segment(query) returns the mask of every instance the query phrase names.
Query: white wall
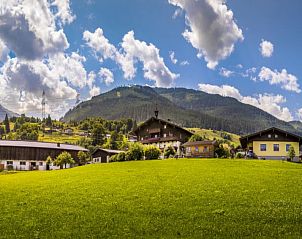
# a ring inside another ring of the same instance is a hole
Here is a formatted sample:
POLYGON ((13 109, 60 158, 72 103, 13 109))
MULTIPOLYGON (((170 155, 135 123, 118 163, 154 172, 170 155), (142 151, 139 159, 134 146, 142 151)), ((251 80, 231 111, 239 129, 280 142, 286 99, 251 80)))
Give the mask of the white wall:
MULTIPOLYGON (((38 169, 39 170, 46 170, 46 162, 44 161, 24 161, 14 160, 13 163, 13 169, 15 170, 26 171, 30 170, 31 166, 31 162, 36 162, 36 166, 38 169), (20 162, 24 162, 27 164, 25 165, 20 165, 20 162)), ((4 169, 7 169, 7 162, 11 160, 0 160, 0 164, 4 164, 4 169)), ((58 166, 54 166, 52 163, 50 166, 50 170, 57 170, 61 168, 58 166)), ((67 168, 71 168, 71 165, 67 164, 66 167, 67 168)), ((62 168, 65 168, 65 164, 64 167, 62 168)))

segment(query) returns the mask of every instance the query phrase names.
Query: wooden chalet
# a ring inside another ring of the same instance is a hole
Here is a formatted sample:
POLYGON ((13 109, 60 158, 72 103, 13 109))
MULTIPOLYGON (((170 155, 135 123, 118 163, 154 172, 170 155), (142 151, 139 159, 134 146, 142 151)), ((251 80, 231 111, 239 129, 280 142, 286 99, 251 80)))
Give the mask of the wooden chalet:
POLYGON ((97 148, 92 154, 92 158, 94 163, 109 163, 109 160, 111 156, 124 152, 124 151, 119 150, 115 150, 107 149, 97 148))
POLYGON ((251 154, 255 157, 262 159, 284 159, 288 158, 288 151, 291 146, 294 148, 296 156, 297 156, 296 161, 300 154, 300 147, 302 143, 302 138, 299 136, 289 132, 273 127, 272 128, 266 129, 240 138, 241 145, 243 149, 248 153, 246 154, 251 154))
POLYGON ((138 128, 132 132, 137 138, 137 141, 143 144, 148 145, 152 145, 156 146, 162 150, 169 146, 173 146, 179 155, 181 152, 181 145, 186 142, 194 134, 189 131, 169 121, 164 120, 158 118, 158 112, 156 109, 155 113, 155 117, 152 117, 148 120, 142 124, 138 126, 138 128))
POLYGON ((215 156, 215 150, 218 145, 219 144, 215 141, 207 140, 203 140, 205 141, 188 142, 182 145, 185 149, 185 155, 186 157, 203 158, 214 158, 215 156))
MULTIPOLYGON (((55 143, 50 143, 31 141, 18 141, 0 140, 0 169, 6 169, 10 168, 16 170, 41 170, 58 169, 58 167, 51 165, 47 165, 46 162, 47 157, 50 156, 53 160, 60 154, 65 151, 71 154, 72 157, 77 163, 78 159, 77 155, 79 151, 89 152, 88 150, 82 147, 74 145, 55 143)), ((67 167, 71 167, 68 164, 67 167)))

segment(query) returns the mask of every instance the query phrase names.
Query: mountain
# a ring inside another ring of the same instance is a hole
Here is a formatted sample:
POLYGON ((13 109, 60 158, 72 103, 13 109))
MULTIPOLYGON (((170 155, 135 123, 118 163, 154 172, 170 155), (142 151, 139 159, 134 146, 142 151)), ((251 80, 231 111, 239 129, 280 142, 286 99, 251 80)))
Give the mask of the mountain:
POLYGON ((243 135, 274 126, 288 131, 302 134, 302 129, 297 130, 292 124, 282 121, 264 111, 253 106, 242 103, 233 98, 209 94, 196 90, 181 88, 152 88, 145 86, 133 86, 129 87, 120 87, 95 97, 88 101, 84 102, 67 112, 63 119, 65 121, 77 121, 90 117, 99 116, 108 119, 133 118, 139 122, 144 121, 154 115, 154 110, 157 104, 160 114, 159 118, 169 119, 182 126, 187 127, 192 127, 209 128, 217 130, 222 130, 243 135))
POLYGON ((4 120, 5 119, 5 115, 8 114, 9 117, 17 116, 19 115, 15 113, 11 111, 10 111, 2 106, 1 104, 0 106, 0 122, 4 120))

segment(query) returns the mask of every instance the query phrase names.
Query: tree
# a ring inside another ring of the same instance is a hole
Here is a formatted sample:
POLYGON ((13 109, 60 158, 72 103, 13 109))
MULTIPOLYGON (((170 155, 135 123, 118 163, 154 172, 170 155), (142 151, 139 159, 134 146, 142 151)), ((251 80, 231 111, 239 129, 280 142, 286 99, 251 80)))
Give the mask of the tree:
POLYGON ((145 158, 146 160, 150 160, 159 159, 159 158, 161 154, 161 153, 160 149, 155 146, 146 146, 144 149, 145 158))
POLYGON ((65 169, 67 164, 71 164, 70 165, 75 163, 75 162, 72 157, 71 154, 65 151, 63 152, 59 155, 57 157, 54 162, 54 165, 62 167, 64 165, 65 165, 65 169))
POLYGON ((82 151, 79 151, 77 157, 78 155, 79 163, 80 165, 84 165, 89 161, 89 157, 88 154, 82 151))
POLYGON ((170 146, 167 147, 164 152, 164 156, 167 158, 168 158, 175 155, 176 153, 174 147, 170 145, 170 146))
POLYGON ((1 140, 4 134, 5 134, 5 130, 3 126, 0 126, 0 138, 1 140))
POLYGON ((296 155, 294 147, 291 145, 288 152, 288 157, 289 157, 292 162, 293 160, 294 159, 296 155))
POLYGON ((203 137, 201 135, 195 134, 190 137, 189 142, 193 142, 202 141, 203 139, 203 137))
POLYGON ((39 128, 37 124, 28 123, 24 123, 20 128, 21 129, 18 129, 16 133, 17 133, 16 138, 22 140, 38 140, 38 136, 39 136, 38 132, 39 128))
POLYGON ((4 123, 5 127, 6 134, 10 133, 10 125, 8 117, 8 116, 6 113, 5 119, 3 123, 4 123))
POLYGON ((104 138, 105 130, 102 124, 98 123, 96 123, 93 127, 92 131, 92 135, 93 145, 102 145, 104 142, 104 138))
POLYGON ((52 127, 52 120, 50 116, 49 114, 45 121, 45 125, 49 127, 52 127))
POLYGON ((51 156, 48 156, 46 160, 46 165, 51 165, 53 162, 53 158, 52 160, 51 156))

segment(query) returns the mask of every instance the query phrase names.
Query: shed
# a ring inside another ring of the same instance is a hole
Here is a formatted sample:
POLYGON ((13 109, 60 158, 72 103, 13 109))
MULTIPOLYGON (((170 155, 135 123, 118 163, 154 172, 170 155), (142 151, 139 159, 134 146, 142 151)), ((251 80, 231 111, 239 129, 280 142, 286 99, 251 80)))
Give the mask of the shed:
POLYGON ((124 152, 126 151, 117 150, 105 149, 101 148, 97 148, 92 154, 93 162, 96 163, 109 163, 109 158, 114 155, 124 152))
POLYGON ((205 140, 204 141, 188 142, 182 145, 185 149, 185 151, 186 157, 190 157, 207 158, 211 158, 215 157, 215 148, 218 146, 217 141, 205 140))

